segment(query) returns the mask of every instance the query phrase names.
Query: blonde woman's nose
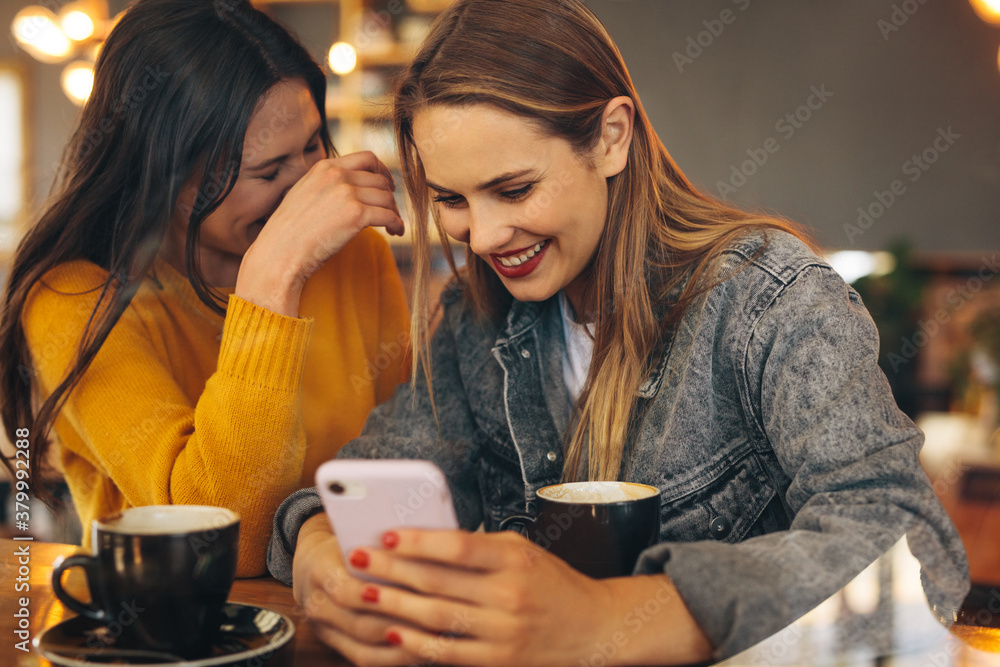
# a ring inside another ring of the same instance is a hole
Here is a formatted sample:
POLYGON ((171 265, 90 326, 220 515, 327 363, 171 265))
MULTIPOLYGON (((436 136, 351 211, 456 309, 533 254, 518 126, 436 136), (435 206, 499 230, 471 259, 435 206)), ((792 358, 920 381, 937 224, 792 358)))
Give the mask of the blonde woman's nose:
POLYGON ((469 218, 469 244, 472 251, 478 255, 483 256, 506 249, 513 237, 516 230, 510 223, 500 216, 471 212, 469 218))

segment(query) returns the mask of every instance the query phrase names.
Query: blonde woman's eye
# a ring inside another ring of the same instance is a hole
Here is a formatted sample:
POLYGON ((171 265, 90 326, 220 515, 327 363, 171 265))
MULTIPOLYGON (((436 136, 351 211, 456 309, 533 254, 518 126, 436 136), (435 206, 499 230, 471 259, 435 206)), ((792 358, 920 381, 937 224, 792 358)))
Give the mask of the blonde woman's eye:
POLYGON ((536 183, 529 183, 529 184, 513 190, 504 191, 500 193, 503 198, 513 202, 519 201, 527 197, 532 191, 536 183))
POLYGON ((306 147, 305 152, 310 153, 317 151, 320 147, 319 141, 315 143, 306 147))
POLYGON ((433 198, 433 201, 441 204, 448 208, 458 208, 463 201, 462 197, 457 195, 451 196, 438 195, 433 198))

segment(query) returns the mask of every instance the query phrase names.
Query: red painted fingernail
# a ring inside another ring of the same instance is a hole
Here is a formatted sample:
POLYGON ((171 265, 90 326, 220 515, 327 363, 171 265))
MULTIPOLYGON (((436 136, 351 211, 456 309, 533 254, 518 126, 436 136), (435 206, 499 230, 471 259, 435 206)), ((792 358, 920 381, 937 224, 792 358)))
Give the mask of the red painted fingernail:
POLYGON ((402 638, 398 632, 394 631, 389 631, 386 635, 386 640, 388 644, 395 646, 400 646, 402 643, 402 638))
POLYGON ((371 603, 377 603, 379 599, 379 590, 371 586, 367 586, 362 589, 361 597, 363 601, 371 603))
POLYGON ((360 569, 364 569, 368 567, 369 563, 369 556, 365 551, 359 550, 355 550, 350 557, 350 564, 354 567, 360 569))
POLYGON ((392 549, 396 547, 399 543, 399 537, 397 533, 392 531, 389 531, 384 534, 382 538, 382 542, 384 547, 388 549, 392 549))

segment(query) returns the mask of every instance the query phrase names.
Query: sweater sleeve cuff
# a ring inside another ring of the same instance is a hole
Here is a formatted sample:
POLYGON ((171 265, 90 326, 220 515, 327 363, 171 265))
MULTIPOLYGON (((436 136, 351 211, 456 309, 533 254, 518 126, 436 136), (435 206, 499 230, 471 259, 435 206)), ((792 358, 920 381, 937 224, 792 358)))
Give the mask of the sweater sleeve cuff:
POLYGON ((274 516, 272 537, 268 547, 267 560, 268 569, 275 578, 287 585, 292 585, 293 558, 299 532, 303 523, 316 514, 323 511, 318 494, 314 487, 297 491, 288 497, 279 507, 274 516))
POLYGON ((286 391, 294 390, 300 385, 306 360, 306 354, 313 327, 313 320, 281 315, 231 294, 229 301, 221 342, 218 370, 234 377, 244 379, 259 385, 286 391))

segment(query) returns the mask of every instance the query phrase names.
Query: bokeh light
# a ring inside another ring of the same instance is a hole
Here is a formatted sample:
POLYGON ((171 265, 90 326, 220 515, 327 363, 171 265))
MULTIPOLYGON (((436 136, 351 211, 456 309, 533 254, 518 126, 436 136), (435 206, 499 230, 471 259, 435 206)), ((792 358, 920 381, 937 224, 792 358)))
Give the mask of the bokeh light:
POLYGON ((357 52, 353 46, 345 42, 338 42, 331 46, 328 57, 328 61, 333 72, 339 75, 344 75, 350 73, 355 69, 357 62, 357 52))
POLYGON ((82 61, 76 61, 66 66, 61 75, 61 82, 64 93, 77 105, 83 105, 89 97, 93 88, 94 76, 93 67, 90 63, 82 61))
POLYGON ((39 61, 47 63, 61 62, 68 57, 72 50, 72 43, 57 23, 56 15, 46 8, 35 5, 22 9, 15 17, 12 24, 13 35, 19 46, 39 61))

